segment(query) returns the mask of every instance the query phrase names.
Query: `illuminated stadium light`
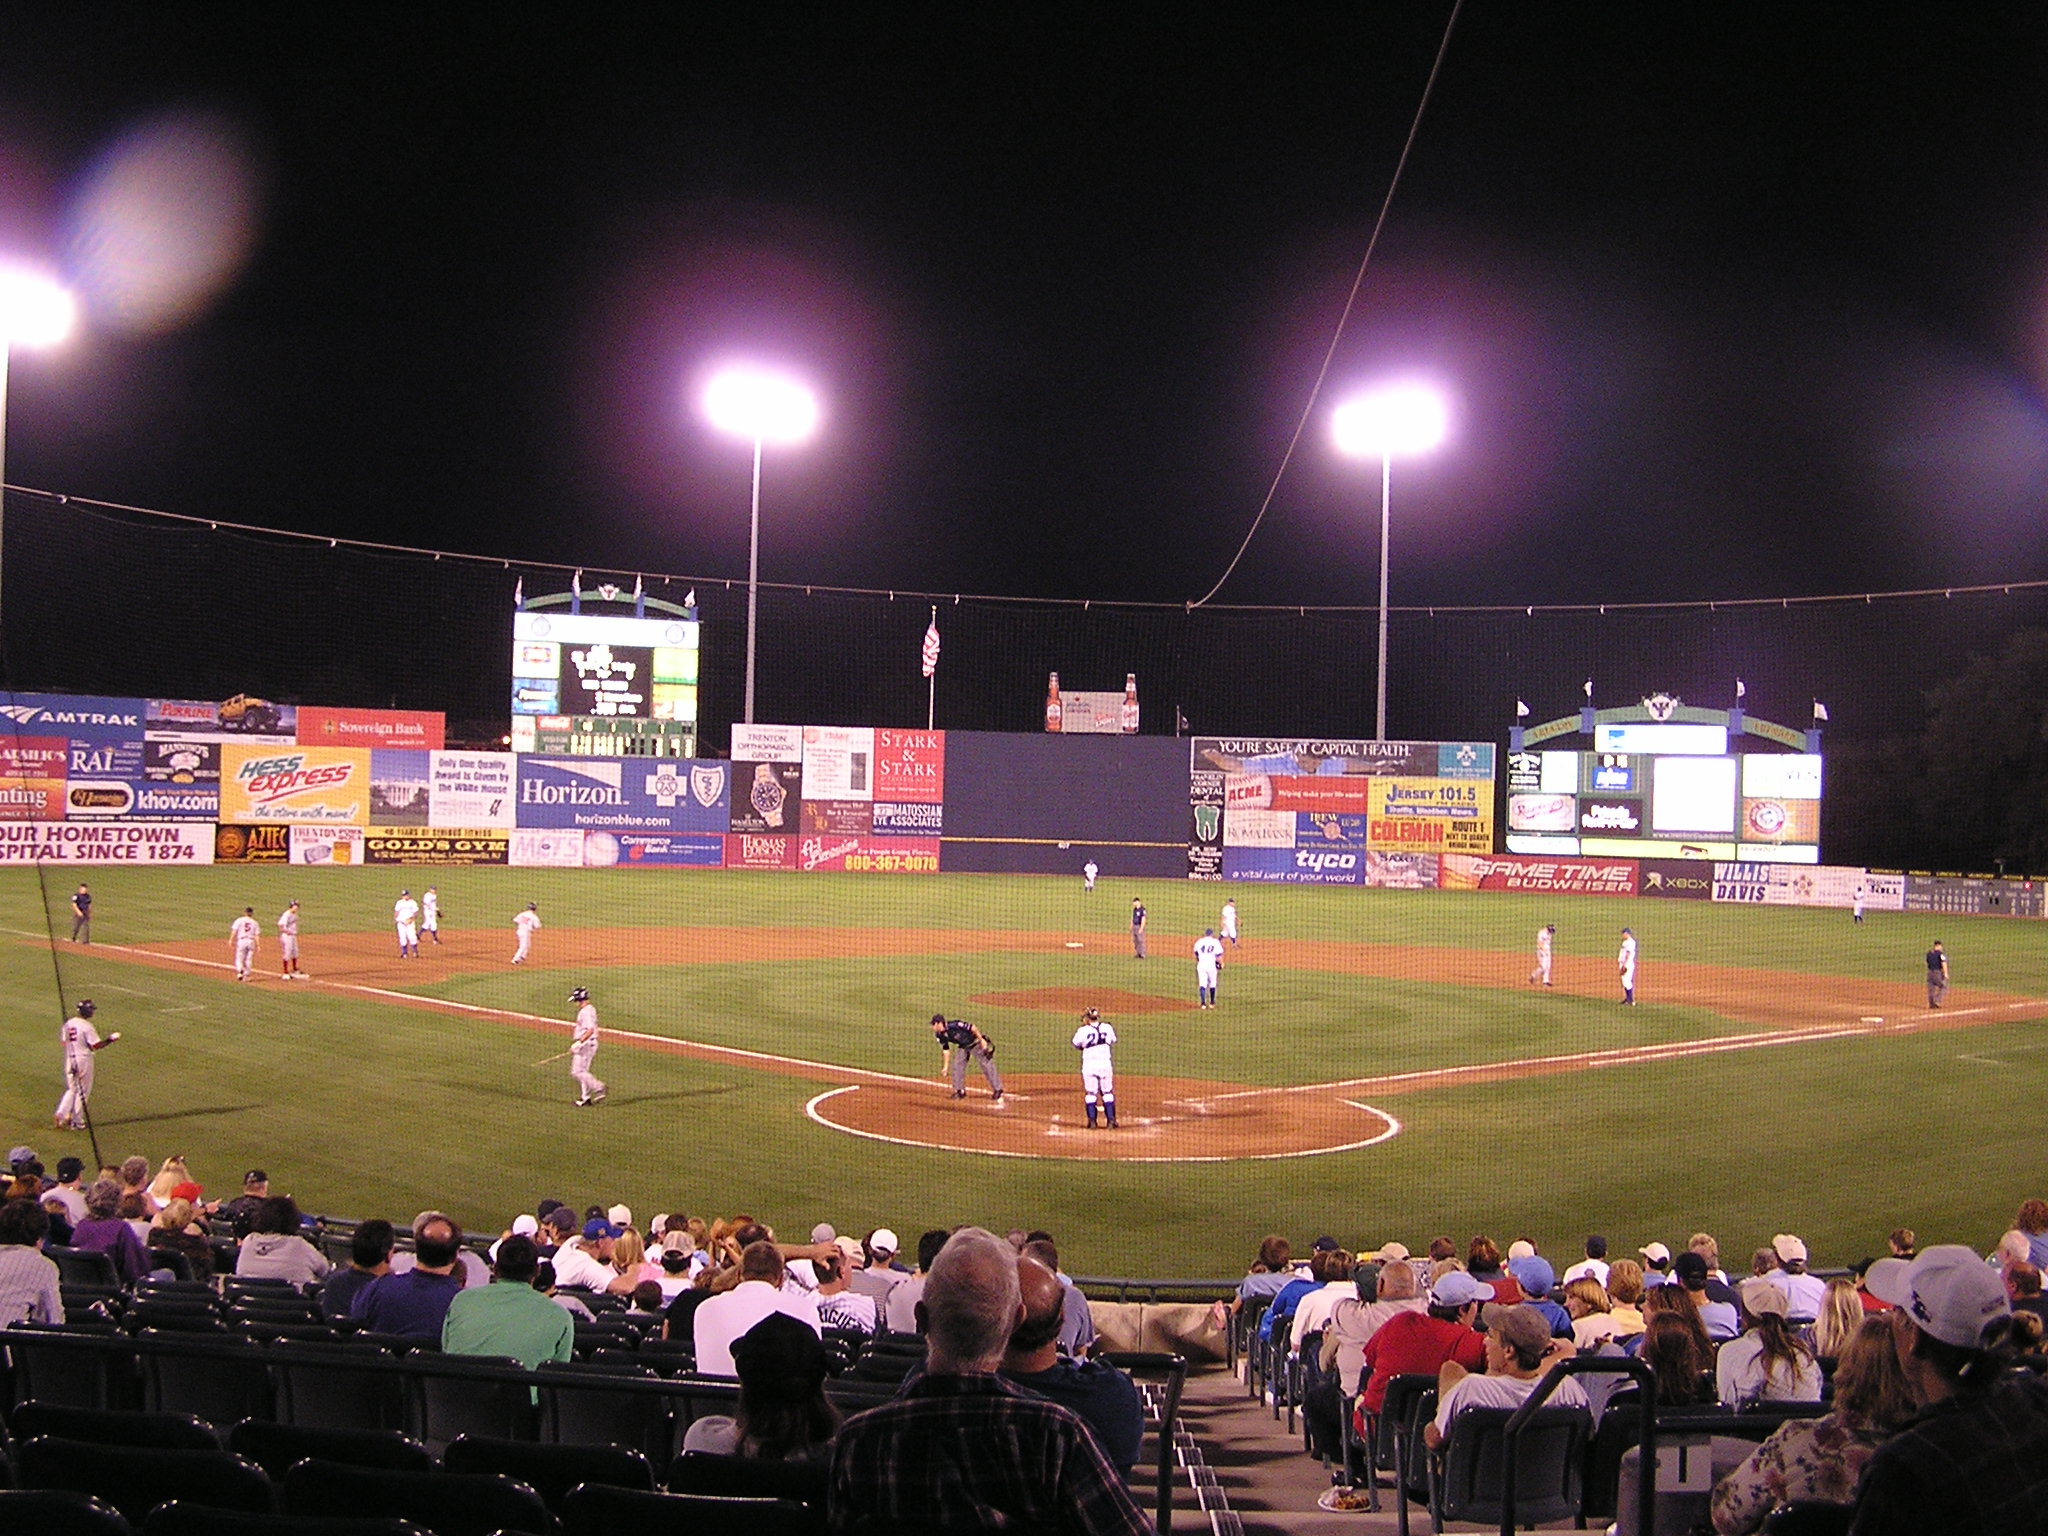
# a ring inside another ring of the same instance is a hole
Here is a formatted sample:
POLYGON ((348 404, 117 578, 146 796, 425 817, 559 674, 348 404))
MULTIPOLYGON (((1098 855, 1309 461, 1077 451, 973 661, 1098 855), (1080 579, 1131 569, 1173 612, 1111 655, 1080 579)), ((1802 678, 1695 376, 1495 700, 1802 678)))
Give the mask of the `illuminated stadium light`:
POLYGON ((1333 438, 1340 452, 1353 457, 1379 457, 1382 467, 1378 612, 1378 653, 1375 740, 1387 739, 1386 705, 1388 664, 1388 571, 1389 563, 1391 463, 1394 457, 1425 453, 1439 446, 1448 434, 1449 410, 1441 393, 1420 384, 1396 384, 1364 393, 1342 403, 1332 415, 1333 438))
MULTIPOLYGON (((76 305, 71 293, 51 279, 25 268, 0 267, 0 512, 4 512, 7 381, 9 355, 15 346, 38 348, 56 345, 68 336, 75 321, 76 305)), ((4 535, 4 515, 0 515, 0 535, 4 535)))
POLYGON ((821 413, 816 393, 796 380, 758 368, 741 366, 723 369, 712 376, 703 394, 703 408, 712 425, 720 431, 749 440, 754 445, 749 554, 744 723, 754 723, 761 466, 763 444, 790 446, 808 440, 816 427, 821 413))

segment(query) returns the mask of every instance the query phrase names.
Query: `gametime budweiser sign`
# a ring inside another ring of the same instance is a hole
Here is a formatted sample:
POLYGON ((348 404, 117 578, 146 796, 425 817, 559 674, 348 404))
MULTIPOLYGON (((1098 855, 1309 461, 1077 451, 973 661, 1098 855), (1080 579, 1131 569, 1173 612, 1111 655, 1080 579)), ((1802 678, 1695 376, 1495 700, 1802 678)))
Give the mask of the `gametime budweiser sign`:
POLYGON ((1637 861, 1515 855, 1487 856, 1444 854, 1440 883, 1446 888, 1557 894, 1624 896, 1638 895, 1639 867, 1637 861))

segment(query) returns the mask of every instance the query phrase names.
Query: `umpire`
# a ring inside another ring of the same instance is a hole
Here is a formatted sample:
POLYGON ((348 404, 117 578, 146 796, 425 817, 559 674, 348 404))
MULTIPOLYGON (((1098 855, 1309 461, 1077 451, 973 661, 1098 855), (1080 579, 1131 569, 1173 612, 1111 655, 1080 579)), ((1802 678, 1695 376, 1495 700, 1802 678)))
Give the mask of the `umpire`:
POLYGON ((931 1019, 933 1033, 943 1053, 951 1052, 952 1098, 966 1098, 966 1078, 970 1056, 979 1068, 991 1090, 993 1103, 1000 1105, 1005 1097, 1000 1075, 994 1064, 994 1043, 983 1032, 964 1020, 948 1020, 943 1013, 935 1013, 931 1019))

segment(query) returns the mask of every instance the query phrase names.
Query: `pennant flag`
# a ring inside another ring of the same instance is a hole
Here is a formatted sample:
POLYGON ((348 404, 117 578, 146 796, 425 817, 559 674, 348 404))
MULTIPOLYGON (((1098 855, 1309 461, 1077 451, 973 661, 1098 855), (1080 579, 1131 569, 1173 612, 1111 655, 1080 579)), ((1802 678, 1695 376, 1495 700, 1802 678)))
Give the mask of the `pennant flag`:
POLYGON ((1589 677, 1584 684, 1583 689, 1585 697, 1590 701, 1593 696, 1594 681, 1589 677))
POLYGON ((644 597, 644 578, 640 575, 636 573, 636 582, 634 590, 634 597, 636 602, 644 597))
POLYGON ((1522 700, 1518 698, 1516 705, 1516 714, 1518 718, 1527 718, 1530 714, 1530 707, 1522 700))
POLYGON ((523 576, 516 580, 515 587, 515 607, 523 607, 524 602, 523 591, 523 576))
POLYGON ((932 620, 924 636, 922 647, 922 675, 928 679, 934 677, 939 660, 941 645, 940 635, 937 628, 934 609, 932 620))
POLYGON ((1738 677, 1735 683, 1735 695, 1738 700, 1743 699, 1746 695, 1746 687, 1742 679, 1738 677))
POLYGON ((1829 718, 1827 707, 1817 699, 1813 706, 1813 717, 1816 722, 1827 722, 1829 718))

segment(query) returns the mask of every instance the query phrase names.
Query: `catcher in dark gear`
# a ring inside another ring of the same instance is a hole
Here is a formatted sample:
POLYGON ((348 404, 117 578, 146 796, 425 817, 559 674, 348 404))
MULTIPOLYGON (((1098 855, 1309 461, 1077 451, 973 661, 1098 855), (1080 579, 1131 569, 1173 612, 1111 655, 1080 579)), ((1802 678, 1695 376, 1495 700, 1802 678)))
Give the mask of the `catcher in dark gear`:
POLYGON ((1000 1075, 994 1064, 995 1045, 991 1038, 965 1020, 948 1020, 943 1013, 935 1013, 931 1020, 932 1029, 942 1051, 951 1055, 950 1071, 953 1099, 966 1098, 966 1078, 970 1057, 979 1068, 991 1091, 993 1104, 1001 1105, 1005 1096, 1000 1075))

